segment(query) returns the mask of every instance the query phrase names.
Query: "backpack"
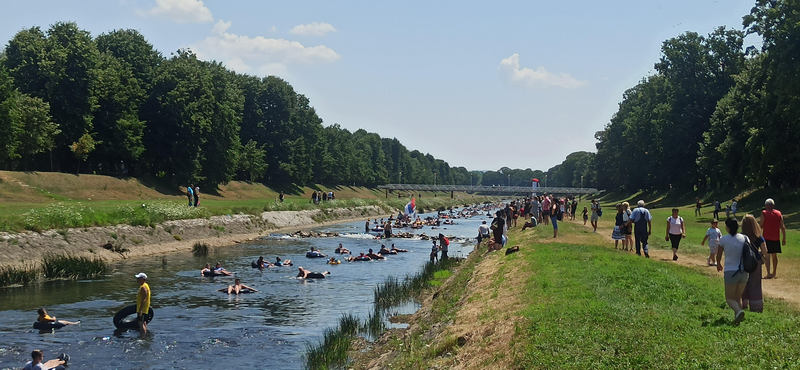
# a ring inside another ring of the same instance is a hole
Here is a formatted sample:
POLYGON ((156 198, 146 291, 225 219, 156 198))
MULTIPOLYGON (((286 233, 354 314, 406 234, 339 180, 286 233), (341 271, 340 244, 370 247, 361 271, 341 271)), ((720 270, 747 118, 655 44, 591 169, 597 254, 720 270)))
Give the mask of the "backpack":
POLYGON ((600 217, 602 216, 602 210, 599 204, 597 206, 597 212, 596 212, 599 218, 600 217))
POLYGON ((756 250, 750 241, 748 237, 745 236, 745 241, 742 250, 742 254, 740 260, 739 267, 739 271, 744 271, 748 273, 752 273, 758 268, 761 257, 760 252, 756 250))

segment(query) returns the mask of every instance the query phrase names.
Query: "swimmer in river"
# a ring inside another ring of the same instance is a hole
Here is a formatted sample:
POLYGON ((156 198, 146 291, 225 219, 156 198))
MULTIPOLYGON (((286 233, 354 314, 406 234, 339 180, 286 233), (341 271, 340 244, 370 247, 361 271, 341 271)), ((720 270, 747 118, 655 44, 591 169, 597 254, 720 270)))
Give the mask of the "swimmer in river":
POLYGON ((379 254, 384 255, 393 254, 397 254, 397 252, 396 251, 392 251, 386 248, 385 245, 381 245, 381 249, 379 250, 379 254))
POLYGON ((233 274, 223 268, 220 262, 217 262, 214 269, 213 268, 213 273, 218 275, 222 275, 229 276, 233 274))
POLYGON ((342 243, 339 243, 338 247, 335 249, 335 253, 340 254, 351 254, 351 251, 346 248, 343 247, 342 243))
POLYGON ((396 252, 393 254, 396 254, 398 252, 408 252, 408 250, 406 249, 399 249, 395 247, 394 242, 391 247, 391 251, 396 252))
POLYGON ((283 260, 279 257, 276 256, 276 261, 273 266, 292 266, 293 264, 291 260, 287 259, 283 260))
POLYGON ((226 288, 218 289, 222 292, 226 292, 229 294, 238 294, 248 292, 257 292, 258 290, 240 283, 240 279, 236 277, 234 284, 230 285, 226 288))
POLYGON ((362 252, 358 255, 360 256, 352 256, 348 258, 347 257, 347 261, 353 262, 354 261, 369 261, 373 260, 362 252))
POLYGON ((212 271, 208 262, 201 271, 201 276, 204 276, 212 274, 212 271))
POLYGON ((260 256, 256 262, 256 267, 260 269, 268 268, 273 266, 274 265, 270 263, 265 261, 263 256, 260 256))
POLYGON ((371 248, 370 248, 367 254, 368 257, 375 260, 381 260, 385 259, 385 257, 379 254, 375 254, 371 248))
POLYGON ((305 279, 311 278, 320 279, 325 278, 325 274, 326 275, 331 273, 327 271, 321 273, 319 272, 313 272, 302 267, 297 268, 299 271, 297 276, 295 277, 305 279))
POLYGON ((58 320, 53 316, 49 316, 45 308, 42 307, 37 310, 38 316, 37 321, 40 323, 47 323, 60 324, 59 326, 73 325, 80 324, 80 321, 74 322, 63 320, 58 320))
POLYGON ((335 257, 331 257, 327 262, 327 264, 339 264, 342 262, 336 259, 335 257))

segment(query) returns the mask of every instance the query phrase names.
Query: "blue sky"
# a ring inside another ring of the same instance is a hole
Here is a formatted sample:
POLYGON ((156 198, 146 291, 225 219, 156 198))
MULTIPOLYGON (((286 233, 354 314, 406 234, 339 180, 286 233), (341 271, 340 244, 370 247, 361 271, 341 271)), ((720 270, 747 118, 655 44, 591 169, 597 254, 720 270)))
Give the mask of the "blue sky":
POLYGON ((615 111, 624 91, 652 72, 662 41, 691 30, 705 35, 721 25, 741 30, 741 17, 749 12, 755 0, 591 1, 505 1, 483 2, 459 1, 309 1, 131 0, 45 1, 5 1, 0 19, 0 39, 5 44, 19 30, 33 26, 47 27, 56 21, 73 21, 95 35, 115 29, 136 28, 165 56, 180 48, 190 48, 205 59, 215 59, 240 72, 258 75, 276 74, 290 82, 297 91, 309 97, 325 125, 337 123, 351 130, 364 129, 401 140, 409 149, 417 149, 468 169, 497 169, 501 167, 546 169, 561 162, 567 154, 580 150, 594 151, 594 133, 603 128, 615 111))

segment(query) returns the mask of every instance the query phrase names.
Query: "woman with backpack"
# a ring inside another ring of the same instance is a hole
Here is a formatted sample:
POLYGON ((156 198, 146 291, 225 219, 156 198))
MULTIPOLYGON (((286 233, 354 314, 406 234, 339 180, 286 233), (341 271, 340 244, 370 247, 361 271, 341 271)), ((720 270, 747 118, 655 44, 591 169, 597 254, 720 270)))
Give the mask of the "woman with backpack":
POLYGON ((679 210, 676 208, 672 208, 672 215, 667 220, 665 241, 670 241, 672 246, 673 256, 673 261, 677 261, 678 259, 677 253, 681 239, 686 237, 684 218, 678 216, 679 210))
MULTIPOLYGON (((742 298, 742 305, 743 309, 749 308, 751 312, 763 312, 762 271, 761 265, 764 259, 758 261, 758 265, 754 271, 750 273, 742 298)), ((742 221, 742 232, 750 241, 751 247, 760 250, 762 258, 767 252, 766 242, 762 235, 761 229, 757 221, 753 215, 747 213, 742 221)), ((766 262, 767 266, 767 270, 769 270, 769 261, 767 258, 766 262)))
POLYGON ((749 276, 747 272, 740 268, 742 260, 742 253, 747 240, 745 235, 738 233, 739 224, 737 220, 733 218, 728 218, 725 223, 728 234, 721 237, 716 256, 717 268, 719 272, 724 272, 725 296, 727 304, 733 309, 735 314, 734 323, 737 324, 744 319, 744 311, 741 305, 741 298, 747 283, 749 276), (722 263, 722 258, 724 252, 725 257, 724 266, 722 263))

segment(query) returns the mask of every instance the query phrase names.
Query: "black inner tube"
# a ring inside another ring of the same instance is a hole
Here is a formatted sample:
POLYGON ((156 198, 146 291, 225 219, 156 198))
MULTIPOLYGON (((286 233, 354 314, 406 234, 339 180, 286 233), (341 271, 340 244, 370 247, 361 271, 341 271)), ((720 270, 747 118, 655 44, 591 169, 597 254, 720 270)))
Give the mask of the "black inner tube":
MULTIPOLYGON (((136 320, 136 304, 127 306, 116 313, 113 319, 113 322, 116 328, 121 329, 138 329, 138 324, 136 320), (127 320, 127 318, 132 315, 134 316, 132 320, 127 320)), ((153 309, 154 308, 150 307, 148 313, 145 317, 145 322, 149 323, 153 319, 154 313, 153 309)))
POLYGON ((64 324, 56 321, 57 322, 41 322, 37 321, 33 323, 33 328, 35 329, 42 330, 46 330, 59 329, 67 325, 64 324))

